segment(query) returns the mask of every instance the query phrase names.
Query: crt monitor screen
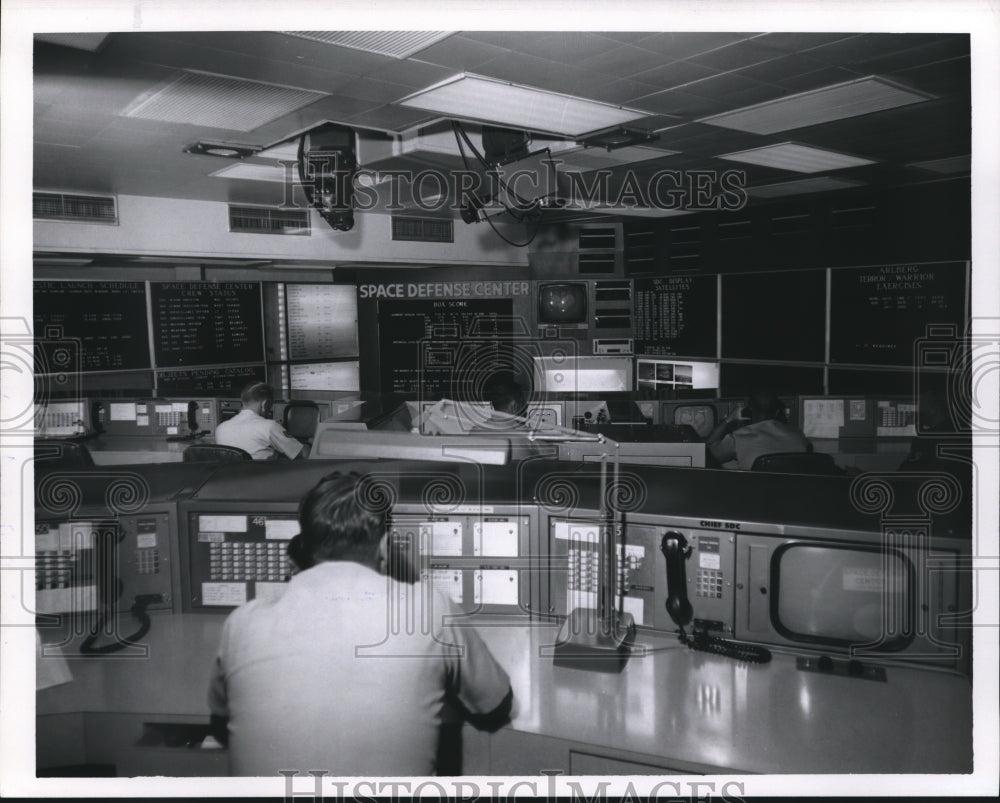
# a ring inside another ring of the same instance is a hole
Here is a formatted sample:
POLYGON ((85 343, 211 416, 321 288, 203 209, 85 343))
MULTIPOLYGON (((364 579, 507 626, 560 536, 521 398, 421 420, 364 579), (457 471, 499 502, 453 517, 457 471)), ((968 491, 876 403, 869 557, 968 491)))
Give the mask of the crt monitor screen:
POLYGON ((674 407, 672 415, 672 424, 677 425, 687 425, 692 427, 700 437, 706 438, 716 426, 716 412, 714 406, 710 404, 687 404, 674 407))
POLYGON ((913 638, 911 602, 914 588, 912 563, 906 556, 893 550, 873 547, 790 543, 776 549, 771 558, 771 621, 776 630, 787 639, 800 642, 836 645, 879 645, 882 650, 903 649, 913 638))
POLYGON ((582 282, 542 284, 539 289, 539 315, 538 320, 540 325, 552 325, 583 324, 587 322, 587 284, 582 282))

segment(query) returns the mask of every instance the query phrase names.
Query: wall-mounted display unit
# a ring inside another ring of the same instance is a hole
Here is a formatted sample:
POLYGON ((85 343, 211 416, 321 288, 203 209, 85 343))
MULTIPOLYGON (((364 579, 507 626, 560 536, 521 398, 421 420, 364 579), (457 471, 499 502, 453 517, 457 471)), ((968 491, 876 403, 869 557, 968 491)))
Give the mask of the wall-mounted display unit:
POLYGON ((151 368, 145 282, 73 281, 35 281, 33 291, 36 374, 119 371, 151 368))
POLYGON ((260 282, 150 282, 150 293, 156 367, 164 368, 264 362, 261 290, 260 282))

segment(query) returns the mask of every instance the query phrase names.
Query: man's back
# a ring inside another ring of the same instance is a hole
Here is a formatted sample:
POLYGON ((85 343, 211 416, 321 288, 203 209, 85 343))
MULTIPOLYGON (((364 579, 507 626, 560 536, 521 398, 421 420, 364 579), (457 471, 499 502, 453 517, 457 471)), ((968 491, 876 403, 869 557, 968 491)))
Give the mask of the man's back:
POLYGON ((217 425, 214 437, 216 444, 238 447, 249 453, 255 460, 270 459, 279 451, 289 458, 295 458, 302 450, 302 445, 296 440, 287 436, 277 423, 261 416, 251 410, 244 409, 234 417, 217 425))
POLYGON ((737 465, 738 469, 749 470, 758 456, 768 454, 790 452, 804 452, 810 450, 810 443, 800 430, 788 424, 771 419, 767 419, 735 430, 731 435, 734 440, 737 465))
POLYGON ((405 623, 412 614, 418 630, 424 612, 419 608, 424 588, 398 583, 361 564, 345 561, 323 562, 293 577, 283 595, 275 601, 255 601, 235 611, 226 622, 210 699, 214 713, 229 717, 231 773, 235 775, 275 775, 280 770, 326 769, 333 775, 427 775, 433 773, 438 730, 446 690, 453 689, 464 705, 475 713, 487 713, 502 703, 510 681, 473 630, 440 625, 442 615, 452 609, 442 596, 432 594, 436 638, 422 632, 406 635, 405 623), (399 618, 401 634, 388 634, 390 612, 399 618), (465 647, 462 658, 449 643, 465 647))

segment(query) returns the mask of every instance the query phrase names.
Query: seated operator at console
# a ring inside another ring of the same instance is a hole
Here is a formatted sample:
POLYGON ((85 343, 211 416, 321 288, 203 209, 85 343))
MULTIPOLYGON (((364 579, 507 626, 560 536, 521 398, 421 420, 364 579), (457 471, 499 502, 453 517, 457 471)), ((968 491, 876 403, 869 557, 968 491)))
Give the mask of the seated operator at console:
MULTIPOLYGON (((496 412, 523 417, 527 416, 527 403, 522 386, 515 379, 512 373, 506 372, 499 372, 488 378, 483 387, 483 395, 496 412)), ((490 422, 497 424, 499 428, 505 428, 520 429, 524 427, 524 423, 505 419, 494 419, 490 422)))
POLYGON ((765 454, 812 451, 812 445, 801 431, 784 421, 784 406, 774 393, 759 390, 750 396, 747 408, 735 410, 714 428, 705 441, 711 454, 722 467, 750 470, 755 460, 765 454))
POLYGON ((385 575, 388 554, 386 516, 365 505, 360 475, 335 473, 323 478, 302 500, 299 513, 300 532, 289 545, 289 554, 299 569, 278 599, 256 599, 232 612, 224 625, 209 693, 214 735, 229 746, 231 775, 277 776, 280 770, 325 770, 334 776, 425 776, 435 773, 439 733, 446 706, 460 704, 473 719, 497 726, 508 718, 512 697, 509 678, 473 628, 453 625, 449 619, 460 611, 442 594, 385 575), (429 623, 410 632, 388 633, 390 606, 431 604, 431 610, 414 614, 413 621, 429 623))
POLYGON ((280 424, 271 420, 274 398, 274 392, 270 385, 260 382, 253 382, 244 389, 241 395, 243 409, 234 417, 218 425, 215 432, 215 442, 220 445, 237 447, 249 453, 254 460, 269 460, 280 455, 291 459, 308 456, 308 446, 289 436, 280 424))

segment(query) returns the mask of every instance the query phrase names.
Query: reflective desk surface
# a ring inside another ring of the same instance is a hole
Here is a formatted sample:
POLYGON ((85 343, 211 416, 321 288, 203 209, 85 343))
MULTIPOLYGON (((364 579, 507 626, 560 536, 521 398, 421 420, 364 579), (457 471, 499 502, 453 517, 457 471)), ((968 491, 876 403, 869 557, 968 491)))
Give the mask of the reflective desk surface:
MULTIPOLYGON (((185 448, 193 443, 213 443, 211 436, 192 441, 167 441, 165 437, 128 437, 100 436, 84 442, 96 465, 123 465, 145 463, 180 462, 185 448)), ((910 450, 909 442, 904 440, 879 442, 871 439, 833 440, 813 439, 816 451, 831 453, 838 465, 853 472, 872 471, 896 471, 910 450)))
MULTIPOLYGON (((962 675, 907 666, 886 665, 886 681, 798 670, 794 654, 774 653, 771 663, 756 665, 689 650, 674 639, 639 633, 633 654, 621 674, 555 666, 545 647, 553 642, 557 626, 521 618, 478 618, 477 629, 511 677, 516 701, 511 723, 489 737, 493 751, 508 750, 520 739, 544 737, 592 754, 627 755, 631 760, 700 772, 785 773, 958 773, 972 771, 971 682, 962 675)), ((72 658, 72 644, 63 648, 74 680, 37 692, 37 715, 83 712, 142 714, 155 721, 207 722, 206 687, 224 616, 218 614, 155 615, 143 649, 104 658, 72 658)), ((532 759, 529 746, 519 758, 494 754, 491 766, 496 774, 527 772, 532 759)), ((59 641, 54 632, 43 633, 43 642, 59 641)))
POLYGON ((115 437, 99 436, 84 442, 96 465, 125 465, 147 463, 181 462, 184 450, 193 443, 212 443, 211 438, 202 438, 196 441, 167 441, 165 436, 156 438, 152 437, 115 437))

